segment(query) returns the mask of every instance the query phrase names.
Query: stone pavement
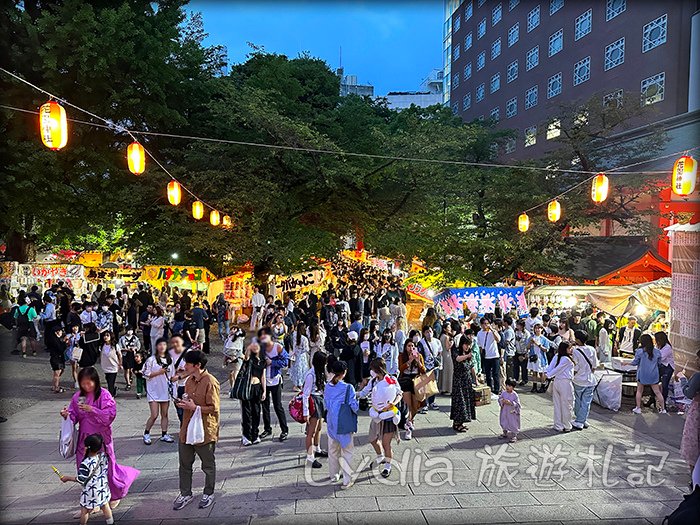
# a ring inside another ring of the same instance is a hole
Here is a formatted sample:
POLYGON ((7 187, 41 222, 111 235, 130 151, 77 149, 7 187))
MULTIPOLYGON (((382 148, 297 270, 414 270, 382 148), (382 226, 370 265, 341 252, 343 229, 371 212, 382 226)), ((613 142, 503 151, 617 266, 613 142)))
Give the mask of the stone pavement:
MULTIPOLYGON (((414 524, 507 523, 658 523, 677 506, 688 489, 689 471, 678 455, 683 416, 650 413, 631 418, 626 406, 618 415, 594 406, 589 430, 560 435, 551 430, 552 396, 521 392, 523 432, 515 445, 501 442, 496 403, 477 408, 478 421, 471 423, 467 434, 454 434, 449 425, 449 398, 440 398, 441 410, 417 417, 415 438, 395 446, 395 458, 403 463, 403 468, 395 467, 387 483, 373 470, 360 473, 354 487, 346 491, 327 483, 327 463, 308 478, 304 467, 303 426, 290 421, 290 437, 284 444, 269 439, 248 449, 240 446, 240 411, 237 401, 223 398, 221 440, 217 448, 217 500, 211 508, 199 511, 195 502, 178 513, 170 507, 178 491, 176 445, 157 442, 147 448, 140 438, 148 411, 146 402, 125 394, 118 397, 118 415, 113 428, 118 462, 140 468, 141 475, 114 514, 118 523, 161 524, 179 523, 238 524, 368 524, 392 522, 414 524), (592 451, 591 459, 582 456, 592 451)), ((65 401, 48 398, 13 415, 0 428, 0 523, 77 523, 70 515, 78 508, 79 486, 60 483, 50 468, 53 464, 66 474, 72 474, 75 462, 62 460, 57 451, 58 413, 65 401)), ((355 466, 375 458, 367 441, 368 415, 363 411, 355 444, 355 466)), ((195 491, 201 490, 204 476, 197 470, 194 481, 195 491)), ((174 434, 177 418, 171 408, 171 430, 174 434)), ((100 514, 90 521, 104 523, 100 514)))

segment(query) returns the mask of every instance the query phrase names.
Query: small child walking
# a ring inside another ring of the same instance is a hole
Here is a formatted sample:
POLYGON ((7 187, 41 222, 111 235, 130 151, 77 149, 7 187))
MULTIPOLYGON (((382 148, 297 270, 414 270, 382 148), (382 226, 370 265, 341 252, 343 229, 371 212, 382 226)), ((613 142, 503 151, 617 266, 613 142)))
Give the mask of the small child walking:
POLYGON ((102 435, 98 434, 91 434, 84 440, 85 450, 85 457, 80 465, 77 476, 61 476, 61 481, 65 483, 70 481, 79 483, 83 486, 80 498, 80 524, 84 525, 88 522, 90 513, 95 509, 101 509, 108 525, 112 525, 114 521, 110 504, 111 495, 108 480, 108 457, 104 452, 102 435))
POLYGON ((143 368, 145 359, 143 355, 140 351, 134 352, 134 360, 133 371, 135 379, 136 385, 136 398, 139 399, 146 393, 146 380, 143 374, 143 368))
POLYGON ((500 424, 503 430, 503 434, 499 437, 506 440, 510 435, 510 442, 514 444, 517 440, 517 435, 520 429, 520 414, 521 406, 518 394, 515 392, 516 382, 514 379, 510 378, 505 381, 505 389, 499 396, 498 402, 500 406, 500 424))

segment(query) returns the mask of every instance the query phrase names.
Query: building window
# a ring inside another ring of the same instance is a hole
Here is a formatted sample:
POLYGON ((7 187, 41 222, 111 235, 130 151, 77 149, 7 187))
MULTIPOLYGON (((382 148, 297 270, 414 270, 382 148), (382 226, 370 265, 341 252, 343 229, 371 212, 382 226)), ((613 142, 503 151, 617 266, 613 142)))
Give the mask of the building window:
POLYGON ((528 147, 532 146, 536 144, 536 133, 537 131, 536 126, 531 126, 533 127, 526 128, 524 132, 525 132, 525 136, 524 147, 528 147))
POLYGON ((562 8, 564 4, 564 0, 550 0, 550 6, 549 11, 550 15, 552 15, 562 8))
POLYGON ((491 59, 493 60, 498 57, 501 53, 501 39, 500 36, 497 40, 492 43, 491 50, 491 59))
POLYGON ((646 52, 665 43, 667 38, 667 14, 665 14, 660 17, 645 25, 643 31, 642 52, 646 52))
POLYGON ((525 109, 527 110, 537 105, 538 101, 538 86, 533 86, 526 91, 525 96, 525 109))
POLYGON ((473 36, 472 32, 469 32, 465 37, 464 45, 465 51, 469 50, 472 46, 473 42, 473 36))
POLYGON ((453 90, 457 88, 459 85, 460 81, 460 77, 458 72, 455 72, 452 77, 452 88, 453 90))
POLYGON ((621 108, 623 104, 623 99, 624 93, 622 89, 619 89, 614 91, 603 96, 603 107, 612 107, 621 108))
POLYGON ((625 11, 626 7, 626 0, 607 0, 606 9, 606 21, 609 21, 625 11))
POLYGON ((592 26, 592 10, 590 9, 576 18, 575 23, 575 40, 578 40, 591 32, 592 26))
POLYGON ((577 62, 574 66, 573 85, 578 85, 590 79, 590 56, 589 56, 577 62))
POLYGON ((465 81, 471 78, 472 74, 472 63, 470 62, 465 65, 464 70, 464 79, 465 81))
POLYGON ((466 6, 465 9, 465 21, 469 20, 472 17, 473 13, 473 5, 472 1, 469 1, 466 6))
POLYGON ((459 14, 457 14, 455 20, 454 18, 453 32, 455 32, 459 30, 461 26, 461 18, 459 14))
POLYGON ((551 35, 549 39, 549 55, 550 57, 560 52, 563 48, 563 29, 560 30, 551 35))
POLYGON ((506 102, 506 118, 511 118, 517 115, 517 97, 514 97, 506 102))
POLYGON ((511 11, 519 4, 519 0, 510 0, 509 3, 509 11, 511 11))
POLYGON ((508 34, 508 47, 510 47, 514 45, 519 39, 519 23, 517 22, 509 29, 508 34))
POLYGON ((509 154, 514 152, 516 147, 516 139, 514 138, 510 138, 506 140, 505 145, 505 153, 509 154))
POLYGON ((624 63, 625 47, 625 38, 623 37, 605 47, 605 60, 604 69, 607 71, 624 63))
POLYGON ((490 84, 490 93, 494 93, 500 89, 500 73, 496 73, 491 77, 490 84))
POLYGON ((548 80, 547 99, 552 98, 562 93, 562 74, 561 72, 552 76, 548 80))
POLYGON ((526 71, 530 70, 537 66, 539 62, 539 46, 535 46, 535 47, 528 51, 526 55, 526 71))
POLYGON ((485 93, 485 84, 483 83, 479 85, 478 85, 476 89, 476 102, 479 102, 484 99, 485 93))
POLYGON ((546 135, 546 139, 551 140, 560 136, 561 130, 561 123, 560 119, 555 119, 548 124, 546 135))
POLYGON ((492 26, 494 26, 499 22, 501 21, 502 17, 502 5, 499 3, 493 8, 492 13, 492 26))
POLYGON ((459 59, 460 55, 460 50, 461 50, 460 46, 455 46, 453 49, 453 61, 459 59))
POLYGON ((527 31, 530 32, 538 26, 540 22, 540 7, 539 5, 533 9, 528 13, 527 22, 527 31))
POLYGON ((517 79, 518 75, 518 62, 519 61, 515 60, 508 65, 507 70, 507 83, 509 83, 517 79))
POLYGON ((454 105, 453 103, 452 109, 453 115, 457 115, 458 113, 458 109, 459 107, 457 103, 455 103, 454 105))
POLYGON ((479 23, 477 29, 477 39, 481 39, 486 33, 486 18, 483 18, 479 23))
POLYGON ((485 53, 483 50, 477 57, 477 62, 476 60, 477 67, 477 71, 479 71, 484 68, 485 64, 485 53))
POLYGON ((470 109, 472 102, 472 98, 471 93, 468 93, 463 96, 463 111, 470 109))
POLYGON ((647 78, 641 81, 641 86, 642 100, 644 105, 653 104, 664 100, 665 77, 665 71, 658 74, 647 78))
POLYGON ((492 109, 490 113, 490 118, 497 122, 500 120, 500 111, 499 107, 496 107, 492 109))
POLYGON ((484 6, 483 5, 485 2, 485 0, 478 0, 478 7, 484 6))

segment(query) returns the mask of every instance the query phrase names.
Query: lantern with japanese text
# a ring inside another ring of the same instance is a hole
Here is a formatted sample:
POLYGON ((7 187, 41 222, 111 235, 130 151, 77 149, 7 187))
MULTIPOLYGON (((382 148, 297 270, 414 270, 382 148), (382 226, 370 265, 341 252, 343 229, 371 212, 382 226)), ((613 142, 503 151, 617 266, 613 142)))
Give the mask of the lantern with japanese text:
POLYGON ((194 201, 192 204, 192 214, 194 219, 199 220, 203 218, 204 212, 204 207, 202 202, 200 201, 194 201))
POLYGON ((167 187, 167 192, 168 200, 172 206, 177 206, 181 201, 181 188, 180 184, 176 181, 171 181, 167 187))
POLYGON ((128 165, 129 169, 134 175, 139 175, 145 171, 145 151, 143 147, 139 142, 135 141, 128 146, 127 151, 128 165))
POLYGON ((561 206, 558 200, 554 199, 556 200, 551 201, 548 205, 547 213, 549 221, 556 222, 560 219, 561 215, 561 206))
POLYGON ((67 143, 67 119, 65 110, 58 102, 50 101, 41 106, 39 112, 39 121, 41 138, 44 145, 52 150, 58 150, 64 147, 67 143))
POLYGON ((594 178, 592 183, 591 194, 592 201, 596 203, 601 203, 606 200, 608 195, 609 185, 608 177, 602 173, 598 173, 594 178))
POLYGON ((210 224, 213 226, 218 226, 220 223, 220 213, 216 210, 212 210, 210 213, 210 224))
POLYGON ((672 191, 677 195, 684 197, 691 195, 695 190, 697 175, 697 163, 693 157, 689 156, 682 156, 674 163, 672 178, 672 191))
POLYGON ((230 216, 228 215, 224 215, 222 219, 222 226, 225 228, 230 228, 232 225, 232 221, 230 216))
POLYGON ((523 213, 519 216, 518 221, 518 228, 520 232, 524 232, 528 231, 529 227, 529 218, 527 214, 523 213))

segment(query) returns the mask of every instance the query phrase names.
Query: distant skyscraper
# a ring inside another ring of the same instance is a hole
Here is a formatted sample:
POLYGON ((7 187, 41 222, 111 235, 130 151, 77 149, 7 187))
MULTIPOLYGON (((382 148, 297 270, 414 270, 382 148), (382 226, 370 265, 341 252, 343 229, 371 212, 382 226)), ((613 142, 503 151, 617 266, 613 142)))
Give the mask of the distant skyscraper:
POLYGON ((357 77, 356 75, 344 75, 344 68, 341 67, 336 70, 336 73, 340 79, 340 96, 346 96, 350 94, 355 94, 361 96, 365 96, 374 97, 374 87, 371 85, 358 84, 357 77))
POLYGON ((453 21, 453 15, 455 11, 460 5, 460 0, 444 0, 444 7, 443 42, 443 103, 449 106, 450 102, 451 85, 450 81, 451 77, 452 45, 453 21))

